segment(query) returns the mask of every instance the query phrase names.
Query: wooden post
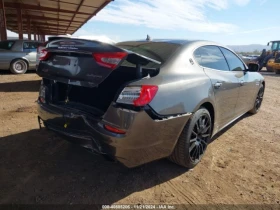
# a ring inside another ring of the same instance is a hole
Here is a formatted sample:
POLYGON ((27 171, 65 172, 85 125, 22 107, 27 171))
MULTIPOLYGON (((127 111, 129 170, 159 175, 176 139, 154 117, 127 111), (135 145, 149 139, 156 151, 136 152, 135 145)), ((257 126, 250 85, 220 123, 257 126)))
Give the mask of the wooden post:
POLYGON ((0 0, 0 34, 1 40, 7 40, 7 33, 6 22, 5 9, 4 4, 4 0, 0 0))
POLYGON ((21 9, 17 9, 17 13, 18 27, 18 33, 19 39, 23 39, 23 34, 22 19, 22 10, 21 9))
POLYGON ((37 33, 36 29, 35 25, 34 27, 33 25, 34 35, 34 40, 37 40, 36 35, 36 31, 37 33))
POLYGON ((28 36, 28 40, 31 40, 31 28, 30 19, 28 16, 27 20, 27 24, 28 36))

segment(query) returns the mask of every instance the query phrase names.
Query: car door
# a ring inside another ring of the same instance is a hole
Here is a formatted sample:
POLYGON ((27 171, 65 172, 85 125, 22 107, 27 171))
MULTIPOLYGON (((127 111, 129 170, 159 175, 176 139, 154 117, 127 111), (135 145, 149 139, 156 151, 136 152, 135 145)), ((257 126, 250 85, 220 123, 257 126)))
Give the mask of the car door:
POLYGON ((259 82, 254 75, 259 73, 250 72, 246 72, 246 67, 239 57, 229 50, 225 48, 221 47, 220 48, 226 59, 228 63, 230 70, 231 71, 235 73, 239 81, 240 85, 239 91, 238 98, 235 111, 236 112, 236 116, 239 116, 245 113, 251 109, 252 109, 255 100, 257 87, 260 83, 259 82))
POLYGON ((238 77, 238 73, 231 71, 229 71, 229 67, 220 49, 216 46, 203 46, 194 51, 194 55, 199 64, 203 67, 205 73, 210 79, 212 83, 213 90, 215 97, 215 115, 216 119, 215 119, 218 130, 231 121, 235 116, 235 107, 237 102, 238 96, 239 86, 240 86, 238 77))
POLYGON ((16 42, 12 40, 9 40, 5 41, 1 41, 0 44, 0 69, 8 69, 10 66, 11 61, 14 59, 14 52, 12 51, 11 50, 15 43, 16 42))

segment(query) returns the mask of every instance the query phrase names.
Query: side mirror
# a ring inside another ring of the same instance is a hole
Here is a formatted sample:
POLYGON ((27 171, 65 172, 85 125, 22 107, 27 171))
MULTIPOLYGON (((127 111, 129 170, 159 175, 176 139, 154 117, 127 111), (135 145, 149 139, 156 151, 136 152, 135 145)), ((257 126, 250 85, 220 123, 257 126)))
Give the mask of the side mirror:
POLYGON ((249 62, 247 71, 252 72, 258 72, 259 70, 259 65, 255 63, 250 63, 249 62))

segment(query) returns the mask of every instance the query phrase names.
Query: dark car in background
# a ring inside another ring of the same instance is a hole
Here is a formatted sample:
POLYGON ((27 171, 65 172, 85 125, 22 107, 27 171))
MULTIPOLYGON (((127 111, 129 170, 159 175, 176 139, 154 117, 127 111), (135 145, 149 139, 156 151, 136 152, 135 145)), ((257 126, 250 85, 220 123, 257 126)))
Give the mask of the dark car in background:
POLYGON ((116 159, 127 167, 134 167, 157 159, 169 157, 173 162, 188 168, 193 168, 201 159, 211 138, 219 131, 247 112, 257 113, 261 105, 265 87, 265 80, 258 72, 258 64, 250 64, 249 68, 233 51, 216 43, 205 41, 163 40, 121 42, 114 46, 94 41, 72 39, 70 40, 59 40, 50 42, 45 52, 40 58, 37 74, 43 78, 38 99, 38 119, 49 129, 63 136, 68 140, 78 144, 94 152, 116 159))
POLYGON ((3 70, 7 70, 9 69, 12 73, 17 74, 23 74, 28 70, 34 70, 36 66, 37 47, 41 43, 40 41, 24 40, 7 40, 5 41, 1 41, 0 44, 0 69, 3 70))

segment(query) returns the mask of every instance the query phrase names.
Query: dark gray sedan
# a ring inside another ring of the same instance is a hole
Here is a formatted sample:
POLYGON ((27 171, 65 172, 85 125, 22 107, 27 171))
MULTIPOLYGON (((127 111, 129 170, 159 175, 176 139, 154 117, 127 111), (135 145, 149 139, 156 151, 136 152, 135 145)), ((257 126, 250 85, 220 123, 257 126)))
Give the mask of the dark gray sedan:
POLYGON ((158 159, 167 157, 174 162, 184 167, 191 168, 198 164, 205 152, 210 139, 219 131, 249 111, 254 114, 258 112, 262 102, 265 86, 264 78, 258 72, 258 64, 250 64, 249 68, 233 51, 216 43, 206 41, 164 40, 123 42, 115 46, 94 41, 80 40, 71 39, 54 41, 48 44, 47 48, 40 55, 40 61, 37 71, 38 75, 43 77, 38 100, 39 123, 43 122, 47 128, 86 148, 91 151, 116 159, 128 167, 134 167, 158 159))
POLYGON ((8 70, 8 69, 13 73, 17 74, 21 74, 25 73, 28 69, 33 70, 35 69, 36 63, 37 48, 40 42, 39 41, 23 40, 8 40, 6 41, 1 41, 0 44, 0 69, 3 70, 8 70))

